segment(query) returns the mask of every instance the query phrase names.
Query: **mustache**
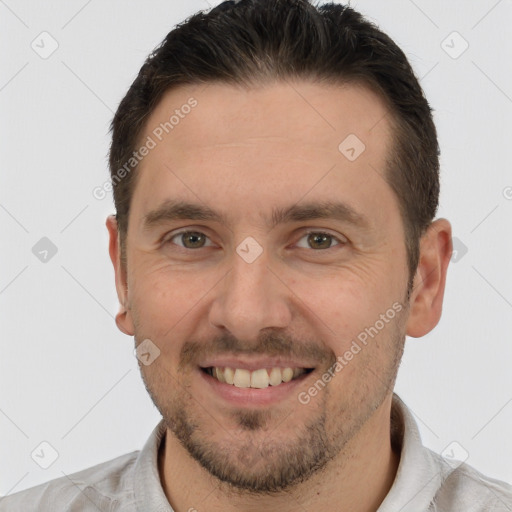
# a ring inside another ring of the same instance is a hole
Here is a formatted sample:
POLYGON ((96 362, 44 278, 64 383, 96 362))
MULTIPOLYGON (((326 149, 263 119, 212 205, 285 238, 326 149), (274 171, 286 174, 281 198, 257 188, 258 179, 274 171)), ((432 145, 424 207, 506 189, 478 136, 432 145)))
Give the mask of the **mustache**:
POLYGON ((235 337, 228 334, 216 337, 206 342, 188 341, 184 343, 180 352, 178 371, 182 370, 188 366, 196 365, 199 360, 212 356, 233 355, 260 355, 288 357, 311 362, 319 366, 328 362, 332 364, 336 361, 336 356, 333 351, 322 346, 318 342, 308 341, 295 341, 289 335, 273 331, 261 332, 256 342, 242 342, 235 337))

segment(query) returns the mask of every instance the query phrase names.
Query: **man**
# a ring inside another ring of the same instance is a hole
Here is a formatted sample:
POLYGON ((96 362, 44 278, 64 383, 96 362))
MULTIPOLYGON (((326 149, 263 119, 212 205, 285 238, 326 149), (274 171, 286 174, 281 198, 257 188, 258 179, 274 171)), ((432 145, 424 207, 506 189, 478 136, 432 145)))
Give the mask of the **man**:
POLYGON ((172 31, 144 65, 114 116, 110 166, 117 213, 106 220, 121 309, 115 318, 118 328, 135 339, 144 384, 163 418, 142 450, 8 497, 0 502, 0 510, 174 511, 325 510, 359 512, 512 510, 512 486, 482 475, 468 465, 451 463, 422 446, 414 418, 393 390, 406 336, 421 337, 431 331, 440 319, 447 269, 452 250, 450 223, 436 217, 439 192, 439 150, 430 108, 403 52, 384 34, 351 8, 333 4, 316 7, 304 0, 244 0, 224 3, 209 12, 197 14, 172 31))

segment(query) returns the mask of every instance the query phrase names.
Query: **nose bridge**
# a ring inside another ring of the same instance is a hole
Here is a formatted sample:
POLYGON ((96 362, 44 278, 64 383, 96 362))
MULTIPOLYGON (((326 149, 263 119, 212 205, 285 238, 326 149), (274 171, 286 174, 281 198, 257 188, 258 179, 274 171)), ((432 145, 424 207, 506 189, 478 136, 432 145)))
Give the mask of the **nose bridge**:
POLYGON ((290 317, 282 284, 269 268, 269 258, 264 250, 254 259, 256 247, 253 241, 248 240, 241 243, 232 257, 232 264, 215 298, 210 315, 210 320, 215 326, 227 328, 234 336, 249 340, 257 338, 260 330, 270 327, 281 328, 287 325, 290 317))

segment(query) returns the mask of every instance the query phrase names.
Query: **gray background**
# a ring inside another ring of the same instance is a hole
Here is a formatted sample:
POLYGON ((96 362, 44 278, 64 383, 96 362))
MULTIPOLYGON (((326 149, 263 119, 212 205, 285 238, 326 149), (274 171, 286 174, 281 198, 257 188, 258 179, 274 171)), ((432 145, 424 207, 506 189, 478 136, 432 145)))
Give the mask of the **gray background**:
MULTIPOLYGON (((108 180, 107 157, 109 142, 108 127, 113 114, 146 57, 178 21, 210 5, 204 0, 103 1, 95 0, 26 1, 0 0, 0 43, 4 51, 0 70, 1 152, 0 224, 1 238, 0 306, 1 310, 0 403, 0 494, 9 494, 141 448, 160 417, 144 389, 133 352, 133 339, 119 332, 113 320, 118 308, 105 224, 106 215, 114 212, 111 196, 97 201, 91 191, 108 180), (46 236, 58 250, 43 263, 32 250, 46 236)), ((435 331, 420 339, 408 339, 396 390, 415 414, 425 444, 435 451, 462 458, 487 475, 512 482, 512 345, 511 341, 512 315, 512 174, 510 168, 512 93, 511 1, 359 0, 350 4, 370 17, 400 45, 409 58, 435 111, 442 152, 442 194, 439 214, 452 222, 457 253, 449 270, 443 317, 435 331)))

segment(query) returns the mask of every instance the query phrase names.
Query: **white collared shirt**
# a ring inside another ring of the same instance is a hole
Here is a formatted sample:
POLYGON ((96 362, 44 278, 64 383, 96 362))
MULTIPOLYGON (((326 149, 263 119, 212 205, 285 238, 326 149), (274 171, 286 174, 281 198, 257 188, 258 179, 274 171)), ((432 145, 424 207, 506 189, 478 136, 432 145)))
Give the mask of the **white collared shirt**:
MULTIPOLYGON (((416 422, 407 406, 394 393, 392 405, 392 443, 401 451, 400 462, 392 488, 376 512, 512 512, 512 486, 504 482, 486 477, 465 463, 449 461, 438 454, 423 446, 416 422)), ((81 471, 5 497, 0 499, 0 512, 54 512, 58 511, 111 512, 174 512, 167 500, 160 481, 158 469, 158 450, 166 429, 162 419, 155 428, 141 451, 136 451, 81 471)))

